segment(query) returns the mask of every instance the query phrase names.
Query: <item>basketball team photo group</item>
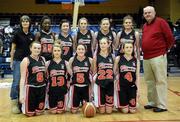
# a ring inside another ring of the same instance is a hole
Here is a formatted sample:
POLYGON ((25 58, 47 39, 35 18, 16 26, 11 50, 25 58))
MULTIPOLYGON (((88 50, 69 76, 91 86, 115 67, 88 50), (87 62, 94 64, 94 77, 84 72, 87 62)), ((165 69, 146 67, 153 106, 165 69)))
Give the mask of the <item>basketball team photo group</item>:
POLYGON ((112 122, 180 122, 180 18, 180 0, 167 0, 163 1, 157 0, 76 0, 35 0, 21 1, 2 0, 2 5, 0 5, 0 102, 0 122, 33 122, 31 121, 74 122, 101 122, 105 121, 112 122), (12 9, 6 6, 12 4, 12 9), (56 11, 56 6, 59 7, 56 11))

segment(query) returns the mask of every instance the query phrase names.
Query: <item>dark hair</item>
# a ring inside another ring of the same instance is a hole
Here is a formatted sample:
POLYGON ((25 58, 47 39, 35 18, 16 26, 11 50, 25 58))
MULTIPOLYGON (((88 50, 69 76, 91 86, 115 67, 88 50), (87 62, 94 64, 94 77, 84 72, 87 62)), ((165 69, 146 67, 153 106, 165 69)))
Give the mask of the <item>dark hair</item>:
POLYGON ((102 24, 102 21, 107 20, 109 21, 110 24, 110 22, 109 18, 103 18, 102 20, 101 18, 100 24, 102 24))
POLYGON ((41 30, 42 28, 42 23, 43 23, 45 19, 47 19, 51 21, 50 17, 46 16, 43 16, 40 23, 41 30))
POLYGON ((31 20, 29 16, 25 15, 24 15, 20 17, 20 26, 22 29, 22 22, 25 20, 29 21, 29 29, 30 31, 31 21, 31 20))
POLYGON ((126 43, 125 41, 122 45, 123 50, 126 44, 132 44, 132 45, 134 49, 133 43, 128 41, 126 43))
MULTIPOLYGON (((100 48, 100 41, 103 40, 107 40, 108 45, 109 43, 109 39, 106 37, 104 37, 100 39, 99 42, 98 49, 97 50, 97 54, 99 54, 101 49, 100 48)), ((108 52, 109 54, 111 51, 111 47, 109 47, 108 52)))
POLYGON ((66 19, 62 19, 59 24, 60 29, 63 23, 68 23, 70 27, 70 21, 66 19))
POLYGON ((38 44, 42 44, 38 41, 33 41, 30 45, 29 47, 31 48, 34 43, 38 44))
MULTIPOLYGON (((76 52, 77 50, 77 47, 80 45, 84 46, 85 50, 85 54, 86 54, 87 50, 87 46, 83 44, 78 44, 76 48, 76 52)), ((75 57, 77 57, 77 53, 75 55, 75 57)), ((85 56, 86 56, 87 55, 85 55, 85 56)))

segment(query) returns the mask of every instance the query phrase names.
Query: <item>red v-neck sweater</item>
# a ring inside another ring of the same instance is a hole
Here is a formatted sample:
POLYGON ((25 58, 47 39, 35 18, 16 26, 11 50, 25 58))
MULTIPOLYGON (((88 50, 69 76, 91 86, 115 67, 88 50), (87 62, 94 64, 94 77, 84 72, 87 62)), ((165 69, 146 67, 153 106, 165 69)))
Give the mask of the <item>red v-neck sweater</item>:
POLYGON ((171 47, 174 43, 174 38, 170 28, 166 21, 164 19, 157 17, 150 23, 151 24, 145 23, 143 27, 142 44, 142 50, 144 54, 144 59, 150 59, 164 54, 168 52, 166 51, 171 48, 171 47))

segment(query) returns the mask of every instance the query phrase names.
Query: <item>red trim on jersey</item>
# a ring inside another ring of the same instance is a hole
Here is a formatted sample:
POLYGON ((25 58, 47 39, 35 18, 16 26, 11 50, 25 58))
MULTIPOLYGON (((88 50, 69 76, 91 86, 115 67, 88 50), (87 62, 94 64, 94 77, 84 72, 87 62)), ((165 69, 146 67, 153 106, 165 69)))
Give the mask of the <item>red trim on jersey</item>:
POLYGON ((25 114, 29 115, 30 114, 35 114, 35 111, 31 112, 31 110, 30 112, 28 108, 29 102, 29 98, 28 100, 29 96, 29 86, 26 86, 26 94, 25 107, 25 114))
POLYGON ((101 92, 99 84, 98 86, 97 84, 98 88, 98 103, 99 107, 104 107, 106 105, 102 105, 101 102, 101 98, 100 94, 101 92))

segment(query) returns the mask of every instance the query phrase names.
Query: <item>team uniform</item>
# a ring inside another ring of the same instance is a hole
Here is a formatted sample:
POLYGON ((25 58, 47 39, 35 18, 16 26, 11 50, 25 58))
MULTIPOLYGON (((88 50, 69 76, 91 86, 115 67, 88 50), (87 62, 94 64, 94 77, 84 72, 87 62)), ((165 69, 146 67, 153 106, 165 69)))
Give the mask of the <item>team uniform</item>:
POLYGON ((100 31, 98 31, 96 39, 97 39, 98 43, 98 48, 101 48, 99 46, 99 42, 103 37, 104 39, 104 37, 108 39, 108 41, 110 41, 111 52, 113 53, 113 48, 112 44, 115 42, 113 42, 114 40, 113 31, 108 31, 110 32, 105 35, 100 31))
POLYGON ((119 108, 124 108, 128 107, 132 108, 136 108, 136 101, 137 87, 135 83, 136 81, 136 77, 137 61, 135 57, 128 61, 124 56, 121 56, 119 63, 118 61, 119 73, 119 78, 117 90, 116 89, 117 95, 117 103, 116 107, 119 108))
POLYGON ((47 70, 48 76, 48 84, 49 92, 48 90, 49 99, 48 97, 49 103, 49 107, 52 111, 53 109, 60 110, 65 110, 66 108, 67 92, 68 88, 67 87, 67 70, 65 62, 65 60, 62 60, 58 63, 57 64, 54 60, 50 60, 47 70))
POLYGON ((107 106, 113 106, 114 85, 114 81, 113 66, 114 62, 113 59, 112 54, 109 54, 106 58, 98 54, 97 57, 97 75, 96 80, 94 86, 94 102, 96 107, 102 107, 106 105, 107 106))
POLYGON ((83 34, 79 31, 78 30, 77 37, 77 44, 81 44, 86 45, 87 48, 85 56, 86 55, 87 57, 91 57, 92 59, 93 55, 92 48, 92 44, 93 38, 90 30, 88 30, 86 34, 83 34))
POLYGON ((91 85, 90 76, 90 69, 91 65, 88 57, 86 57, 83 61, 79 61, 75 56, 73 63, 72 61, 72 69, 73 73, 72 82, 70 89, 70 108, 73 109, 78 109, 78 108, 80 104, 80 102, 89 102, 90 96, 90 83, 91 85))
POLYGON ((60 38, 63 51, 62 54, 62 59, 64 59, 68 61, 69 61, 69 60, 73 55, 73 40, 71 35, 70 34, 66 37, 65 37, 61 34, 59 34, 58 37, 59 40, 60 38))
POLYGON ((136 38, 135 35, 135 31, 133 30, 129 33, 128 34, 123 30, 122 29, 121 34, 119 40, 120 42, 120 39, 122 44, 121 44, 119 47, 119 49, 117 55, 123 56, 122 55, 125 53, 121 53, 120 50, 122 50, 122 45, 124 43, 128 42, 127 41, 132 43, 134 48, 132 55, 134 56, 135 54, 136 47, 135 49, 136 45, 135 47, 136 38))
POLYGON ((45 72, 45 63, 42 57, 39 57, 38 61, 34 59, 30 56, 28 57, 29 61, 29 66, 28 64, 25 86, 24 93, 25 103, 22 104, 22 112, 25 114, 32 114, 39 113, 43 112, 45 102, 46 86, 45 77, 46 79, 45 72))
POLYGON ((40 40, 39 40, 41 44, 42 49, 41 50, 41 56, 45 57, 46 61, 53 59, 52 58, 52 52, 54 41, 55 37, 54 39, 54 34, 52 32, 48 32, 48 33, 42 30, 40 33, 40 40))

